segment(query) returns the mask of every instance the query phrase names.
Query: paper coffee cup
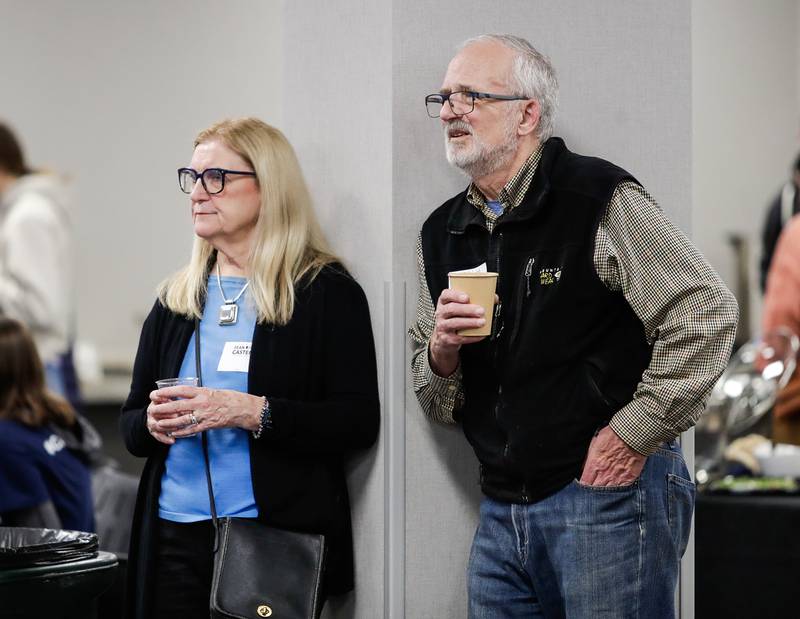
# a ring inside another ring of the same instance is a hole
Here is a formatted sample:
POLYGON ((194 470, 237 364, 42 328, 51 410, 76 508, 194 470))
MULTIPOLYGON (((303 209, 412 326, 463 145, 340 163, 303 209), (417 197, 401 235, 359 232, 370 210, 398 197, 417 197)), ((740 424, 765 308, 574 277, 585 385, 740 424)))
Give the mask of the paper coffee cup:
POLYGON ((485 322, 484 327, 459 330, 458 334, 464 336, 486 336, 491 334, 493 317, 496 285, 498 273, 492 272, 477 272, 463 273, 454 272, 449 274, 449 287, 469 295, 469 303, 482 306, 485 312, 484 316, 485 322))

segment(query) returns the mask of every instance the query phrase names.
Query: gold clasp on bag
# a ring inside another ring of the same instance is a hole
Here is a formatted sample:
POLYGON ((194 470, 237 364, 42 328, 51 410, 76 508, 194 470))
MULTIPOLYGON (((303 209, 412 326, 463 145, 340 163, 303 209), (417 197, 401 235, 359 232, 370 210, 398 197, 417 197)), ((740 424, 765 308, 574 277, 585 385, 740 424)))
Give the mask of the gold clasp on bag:
POLYGON ((268 617, 272 616, 273 612, 271 608, 267 605, 260 605, 257 609, 257 614, 261 617, 268 617))

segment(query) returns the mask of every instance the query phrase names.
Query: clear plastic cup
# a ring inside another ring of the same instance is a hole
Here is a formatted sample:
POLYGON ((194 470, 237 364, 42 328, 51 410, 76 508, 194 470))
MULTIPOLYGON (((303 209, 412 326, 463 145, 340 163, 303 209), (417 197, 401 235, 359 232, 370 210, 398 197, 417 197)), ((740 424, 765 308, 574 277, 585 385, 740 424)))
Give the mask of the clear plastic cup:
MULTIPOLYGON (((168 378, 156 380, 156 384, 159 389, 176 386, 199 386, 199 380, 195 377, 183 377, 181 378, 168 378)), ((181 415, 181 413, 175 413, 172 417, 177 417, 181 415)), ((166 435, 172 436, 171 432, 166 435)), ((174 400, 181 398, 172 398, 174 400)), ((167 399, 163 400, 167 402, 167 399)), ((184 429, 183 427, 179 429, 184 429)))
POLYGON ((188 386, 198 386, 198 378, 194 377, 184 377, 182 378, 168 378, 156 380, 156 384, 159 389, 164 388, 183 385, 188 386))

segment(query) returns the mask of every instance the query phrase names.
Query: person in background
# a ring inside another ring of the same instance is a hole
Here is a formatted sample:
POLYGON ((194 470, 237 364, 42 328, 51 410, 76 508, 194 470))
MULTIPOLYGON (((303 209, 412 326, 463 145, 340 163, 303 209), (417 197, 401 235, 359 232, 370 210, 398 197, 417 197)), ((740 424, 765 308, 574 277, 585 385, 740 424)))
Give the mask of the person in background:
POLYGON ((800 156, 799 154, 793 166, 791 179, 786 182, 779 193, 770 204, 767 210, 762 231, 762 253, 759 266, 760 272, 760 284, 762 292, 766 291, 768 274, 779 237, 784 227, 791 218, 800 211, 800 166, 800 156))
POLYGON ((524 39, 510 35, 484 35, 465 42, 451 61, 439 91, 425 97, 429 116, 439 119, 448 161, 469 176, 470 186, 438 207, 423 224, 417 246, 419 289, 417 320, 411 327, 413 385, 423 411, 432 420, 460 424, 479 461, 483 501, 466 573, 470 618, 589 617, 674 618, 679 561, 686 547, 694 502, 694 486, 675 438, 696 422, 730 352, 737 322, 737 303, 710 266, 631 174, 605 160, 574 154, 553 132, 558 86, 551 62, 524 39), (484 266, 500 275, 490 337, 461 336, 460 330, 482 326, 491 318, 465 294, 449 287, 448 272, 484 266))
POLYGON ((195 242, 190 264, 164 282, 142 330, 130 391, 119 420, 127 447, 133 455, 146 457, 133 524, 128 574, 127 616, 142 619, 208 617, 213 563, 213 534, 201 438, 206 433, 218 515, 256 519, 275 527, 326 535, 327 565, 323 578, 325 594, 342 593, 354 588, 351 516, 343 463, 352 450, 368 448, 377 438, 379 415, 376 360, 368 304, 362 289, 331 252, 321 231, 294 150, 280 131, 255 118, 244 118, 219 122, 198 134, 189 166, 178 170, 179 188, 188 195, 195 242), (157 379, 198 376, 195 353, 199 337, 203 385, 155 389, 157 379))
MULTIPOLYGON (((773 258, 768 273, 762 315, 762 333, 766 333, 780 327, 786 327, 794 334, 800 336, 800 217, 795 216, 789 220, 777 241, 773 258)), ((773 411, 772 429, 774 442, 800 444, 800 371, 795 370, 794 374, 782 390, 778 393, 773 411)))
POLYGON ((65 185, 55 174, 34 171, 26 163, 20 143, 7 125, 0 123, 0 313, 23 322, 30 329, 45 367, 47 385, 51 390, 64 396, 76 407, 79 402, 79 390, 72 359, 72 330, 74 319, 74 308, 72 292, 72 249, 71 226, 65 185))
POLYGON ((21 322, 0 316, 0 525, 5 526, 19 526, 94 531, 94 522, 90 475, 90 462, 99 451, 99 438, 95 430, 81 421, 67 401, 46 389, 43 367, 31 335, 21 322))

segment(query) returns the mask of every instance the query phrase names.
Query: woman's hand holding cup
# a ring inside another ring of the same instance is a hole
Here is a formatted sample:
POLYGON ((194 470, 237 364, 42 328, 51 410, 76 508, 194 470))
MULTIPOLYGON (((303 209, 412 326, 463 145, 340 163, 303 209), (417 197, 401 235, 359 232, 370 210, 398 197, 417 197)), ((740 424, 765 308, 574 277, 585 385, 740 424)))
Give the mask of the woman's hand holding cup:
POLYGON ((169 446, 175 442, 176 432, 170 428, 163 427, 163 421, 179 418, 182 414, 180 410, 171 410, 164 408, 166 404, 179 401, 184 398, 194 395, 187 390, 197 390, 198 379, 193 377, 175 378, 162 379, 155 381, 158 388, 150 393, 151 402, 147 409, 147 429, 155 439, 169 446))
POLYGON ((148 409, 148 428, 156 439, 169 444, 174 443, 174 439, 192 436, 205 430, 220 428, 240 428, 250 431, 256 431, 259 426, 264 398, 233 390, 222 390, 199 387, 188 384, 182 384, 156 390, 151 393, 151 403, 148 409), (162 434, 166 440, 162 440, 156 433, 162 434), (151 419, 155 422, 154 427, 150 427, 151 419))

